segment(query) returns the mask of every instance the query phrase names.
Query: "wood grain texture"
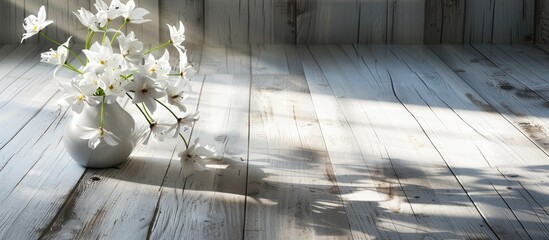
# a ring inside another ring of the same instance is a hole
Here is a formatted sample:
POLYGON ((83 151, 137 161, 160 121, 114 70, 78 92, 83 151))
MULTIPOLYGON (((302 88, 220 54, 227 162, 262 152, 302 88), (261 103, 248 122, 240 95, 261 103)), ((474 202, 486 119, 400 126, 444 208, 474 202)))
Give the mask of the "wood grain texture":
POLYGON ((463 43, 465 44, 474 43, 472 44, 488 43, 492 43, 492 30, 494 26, 493 22, 494 18, 494 12, 495 0, 477 0, 473 1, 467 1, 466 6, 465 13, 465 17, 464 38, 463 43))
POLYGON ((304 77, 299 75, 252 75, 252 81, 250 127, 250 144, 245 225, 245 238, 250 239, 293 238, 305 239, 312 238, 350 238, 349 224, 339 196, 338 186, 333 174, 330 160, 327 156, 323 139, 312 104, 304 77))
MULTIPOLYGON (((423 47, 407 47, 401 51, 396 47, 390 47, 394 54, 401 59, 421 78, 423 83, 442 101, 468 125, 460 129, 457 124, 452 124, 452 128, 464 133, 467 127, 471 128, 483 137, 496 144, 495 146, 475 145, 480 153, 471 158, 477 161, 486 160, 491 167, 540 165, 548 159, 547 154, 543 152, 513 126, 498 114, 490 116, 483 116, 482 111, 487 115, 492 113, 481 108, 465 107, 466 101, 462 99, 467 99, 476 105, 470 97, 457 97, 461 94, 473 94, 478 101, 479 96, 447 67, 439 58, 433 57, 431 52, 423 47), (516 155, 506 162, 496 163, 508 155, 516 155), (520 139, 518 143, 511 144, 515 139, 520 139), (519 158, 517 156, 536 156, 519 158), (493 156, 495 150, 498 154, 493 156)), ((480 170, 481 174, 486 176, 480 180, 493 185, 495 191, 486 191, 481 195, 475 194, 482 188, 477 185, 479 178, 471 176, 470 168, 461 166, 462 158, 453 158, 459 154, 452 154, 448 152, 449 148, 441 148, 442 144, 437 144, 437 133, 428 133, 433 142, 437 145, 440 152, 461 182, 491 226, 500 237, 529 237, 538 238, 543 237, 543 221, 533 220, 529 214, 516 214, 515 206, 509 206, 509 199, 497 200, 501 195, 501 189, 498 190, 502 177, 497 171, 485 170, 480 170), (502 222, 503 216, 506 216, 507 220, 502 222), (497 205, 497 210, 492 208, 497 205), (473 177, 478 179, 472 181, 473 177)), ((467 134, 468 142, 475 142, 471 134, 467 134)), ((416 89, 428 101, 427 95, 416 89)), ((519 208, 524 212, 529 211, 523 206, 519 208)), ((439 118, 444 119, 442 114, 437 114, 439 118)), ((445 119, 445 123, 454 122, 445 119)), ((454 148, 459 146, 455 143, 454 148)), ((427 123, 432 124, 434 120, 427 123)), ((529 213, 534 213, 531 209, 529 213)))
POLYGON ((0 238, 11 238, 30 239, 39 237, 55 216, 58 210, 64 203, 72 188, 79 181, 84 169, 76 164, 66 153, 61 141, 68 110, 64 108, 60 108, 55 100, 61 96, 58 91, 56 82, 51 79, 54 66, 38 63, 37 56, 45 46, 26 45, 19 47, 35 50, 28 57, 35 57, 19 64, 9 72, 1 81, 4 86, 0 101, 1 108, 4 113, 0 119, 1 124, 12 131, 2 135, 3 141, 0 147, 0 179, 3 183, 0 188, 0 198, 3 204, 0 208, 0 221, 3 226, 0 230, 0 238))
POLYGON ((493 26, 492 35, 492 43, 496 44, 505 43, 532 43, 534 39, 534 20, 535 0, 498 0, 500 1, 495 1, 493 26))
POLYGON ((387 15, 388 1, 384 0, 358 0, 360 10, 358 35, 359 35, 358 43, 363 44, 380 44, 387 43, 387 15))
POLYGON ((433 46, 430 48, 466 82, 480 94, 483 98, 534 142, 546 152, 549 152, 549 142, 545 141, 548 137, 549 123, 546 118, 549 117, 549 110, 547 107, 547 101, 536 94, 528 95, 523 94, 528 87, 519 81, 503 71, 499 67, 488 61, 477 61, 485 58, 473 48, 469 46, 433 46))
POLYGON ((200 65, 200 74, 250 74, 250 45, 237 44, 235 45, 204 45, 200 65))
POLYGON ((296 46, 290 45, 251 45, 251 66, 252 74, 302 74, 303 70, 301 63, 300 57, 298 54, 296 46))
POLYGON ((205 18, 205 23, 204 27, 205 35, 205 43, 225 44, 238 43, 247 43, 249 40, 249 0, 205 0, 204 4, 205 18))
MULTIPOLYGON (((329 141, 328 150, 334 162, 334 171, 340 185, 355 238, 385 238, 396 239, 419 238, 465 238, 469 236, 485 237, 492 236, 489 230, 475 227, 482 219, 471 203, 458 207, 449 202, 455 201, 446 197, 442 189, 449 191, 463 191, 454 177, 446 167, 436 167, 442 161, 411 116, 401 104, 395 103, 390 84, 375 79, 358 58, 352 47, 344 46, 345 50, 335 47, 315 47, 310 49, 328 82, 323 84, 307 76, 312 89, 321 90, 326 84, 333 92, 312 92, 323 130, 325 139, 329 141), (316 105, 319 99, 324 103, 333 95, 339 104, 343 117, 329 121, 332 109, 324 111, 325 105, 316 105), (445 212, 422 204, 424 202, 436 202, 447 207, 445 212), (405 127, 390 119, 410 119, 405 127), (348 134, 340 135, 345 128, 350 128, 348 134), (421 168, 438 169, 427 173, 421 168), (441 222, 453 222, 451 228, 441 222), (359 144, 354 148, 352 138, 359 144), (359 171, 363 174, 353 175, 353 171, 359 171), (415 218, 409 218, 410 212, 415 218), (397 139, 411 139, 403 141, 397 139), (363 224, 366 221, 372 224, 363 224)), ((311 67, 303 56, 306 69, 311 67)))
POLYGON ((284 43, 296 43, 296 0, 249 0, 249 44, 253 44, 257 43, 261 44, 284 43))
POLYGON ((387 42, 389 43, 412 44, 419 44, 424 42, 425 11, 425 0, 389 0, 388 3, 387 42))
POLYGON ((44 239, 95 238, 99 237, 110 238, 125 238, 142 239, 147 237, 150 222, 151 222, 160 193, 160 185, 164 179, 164 175, 170 162, 174 156, 174 144, 156 144, 150 143, 146 146, 138 146, 128 161, 117 167, 108 169, 88 169, 55 219, 44 235, 44 239))
POLYGON ((194 126, 192 138, 198 138, 205 143, 216 143, 218 148, 224 148, 225 153, 220 161, 209 161, 210 167, 218 169, 202 172, 185 179, 181 176, 181 168, 179 164, 171 164, 166 177, 167 181, 164 185, 158 206, 158 213, 151 237, 155 239, 161 238, 170 239, 188 239, 192 238, 209 239, 224 239, 241 238, 244 230, 244 213, 246 188, 248 141, 248 107, 250 79, 250 75, 207 75, 204 81, 199 107, 201 118, 194 126))
POLYGON ((297 0, 297 18, 296 22, 297 36, 297 43, 350 43, 357 42, 358 38, 359 10, 359 5, 357 0, 342 0, 338 1, 324 0, 297 0))
POLYGON ((428 44, 451 43, 461 43, 463 40, 465 9, 465 4, 466 0, 426 0, 425 5, 425 43, 428 44))
POLYGON ((549 1, 545 0, 538 0, 534 3, 536 3, 535 10, 535 17, 536 15, 535 24, 535 32, 536 34, 535 39, 535 43, 540 44, 545 44, 549 43, 549 1))

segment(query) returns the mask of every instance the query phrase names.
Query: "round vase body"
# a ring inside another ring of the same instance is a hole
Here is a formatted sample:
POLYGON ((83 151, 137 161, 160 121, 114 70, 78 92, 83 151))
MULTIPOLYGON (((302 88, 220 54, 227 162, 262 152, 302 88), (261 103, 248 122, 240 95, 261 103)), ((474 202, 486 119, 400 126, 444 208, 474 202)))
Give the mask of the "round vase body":
POLYGON ((86 103, 81 113, 74 113, 65 128, 63 140, 66 150, 73 159, 79 164, 85 167, 96 168, 108 168, 119 164, 125 161, 131 153, 135 147, 137 142, 137 135, 134 118, 127 112, 116 102, 111 104, 104 104, 104 129, 113 133, 120 140, 116 146, 108 145, 103 139, 95 149, 90 149, 88 146, 89 139, 82 139, 83 133, 86 132, 81 126, 98 129, 100 121, 101 105, 91 106, 86 103))

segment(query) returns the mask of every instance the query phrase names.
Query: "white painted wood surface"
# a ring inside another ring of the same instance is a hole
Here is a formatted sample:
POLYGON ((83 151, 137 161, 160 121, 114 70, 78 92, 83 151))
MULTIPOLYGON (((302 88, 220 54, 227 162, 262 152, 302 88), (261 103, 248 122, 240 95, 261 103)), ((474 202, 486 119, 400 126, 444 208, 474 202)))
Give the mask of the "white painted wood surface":
POLYGON ((337 181, 334 176, 314 110, 305 79, 302 75, 253 75, 250 104, 250 137, 248 173, 248 180, 244 238, 250 239, 295 238, 301 239, 322 238, 350 238, 349 224, 339 196, 337 181))
POLYGON ((4 125, 0 139, 0 239, 108 238, 127 239, 198 238, 215 239, 298 238, 413 239, 436 238, 543 239, 548 237, 549 217, 547 136, 549 55, 533 45, 455 46, 275 45, 251 45, 210 45, 194 47, 190 57, 200 74, 192 81, 196 96, 188 100, 202 112, 202 118, 193 130, 193 137, 226 143, 224 160, 210 163, 218 170, 198 174, 187 179, 182 177, 179 160, 175 155, 182 147, 177 142, 140 146, 127 163, 111 169, 85 169, 70 160, 61 143, 63 127, 71 111, 57 106, 59 96, 55 82, 51 80, 52 66, 38 63, 38 55, 50 47, 0 45, 0 111, 0 124, 4 125))
MULTIPOLYGON (((548 18, 546 0, 318 0, 232 0, 228 1, 216 0, 136 0, 137 5, 145 8, 152 13, 148 16, 154 22, 126 27, 135 31, 147 42, 155 44, 160 40, 167 40, 168 34, 167 24, 177 24, 180 19, 186 25, 188 42, 195 44, 283 44, 306 43, 413 43, 531 43, 535 38, 540 44, 547 41, 548 18)), ((93 9, 93 3, 83 0, 72 1, 54 0, 6 0, 0 3, 0 20, 7 25, 5 34, 0 35, 0 43, 19 43, 23 31, 21 24, 26 16, 37 11, 41 5, 46 5, 49 17, 57 23, 48 27, 46 31, 52 37, 61 41, 71 35, 75 36, 75 41, 84 39, 86 32, 72 12, 82 7, 93 9)), ((32 38, 28 43, 36 43, 38 39, 32 38)))

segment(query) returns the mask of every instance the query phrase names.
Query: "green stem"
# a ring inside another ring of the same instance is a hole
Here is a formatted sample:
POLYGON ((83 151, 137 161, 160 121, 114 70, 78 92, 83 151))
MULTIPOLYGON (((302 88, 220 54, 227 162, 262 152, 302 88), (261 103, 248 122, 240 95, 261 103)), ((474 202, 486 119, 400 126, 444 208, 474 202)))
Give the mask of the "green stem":
POLYGON ((184 137, 180 132, 179 135, 183 141, 186 147, 187 150, 189 147, 188 143, 184 137))
POLYGON ((126 24, 129 21, 125 20, 118 29, 113 36, 110 42, 110 45, 112 45, 117 35, 126 24))
POLYGON ((89 42, 89 38, 91 34, 91 29, 88 28, 87 31, 87 35, 85 41, 85 47, 83 48, 87 49, 89 42))
POLYGON ((53 39, 49 37, 41 31, 39 33, 47 40, 59 46, 62 46, 69 50, 69 51, 82 65, 86 65, 85 64, 81 58, 71 49, 65 46, 53 39))
POLYGON ((88 49, 92 46, 90 46, 91 44, 92 39, 93 40, 95 33, 95 31, 92 31, 90 37, 90 41, 89 39, 88 46, 85 48, 88 49))
POLYGON ((105 28, 104 33, 101 44, 103 45, 107 36, 107 31, 111 20, 107 20, 107 22, 105 28))
POLYGON ((100 128, 103 129, 104 123, 104 110, 105 96, 102 96, 101 110, 100 113, 100 128))
POLYGON ((144 52, 144 55, 146 55, 152 52, 153 51, 163 48, 167 46, 173 42, 170 39, 169 41, 161 45, 160 45, 148 50, 149 51, 144 52))
POLYGON ((157 99, 153 99, 165 108, 177 119, 179 119, 179 116, 178 116, 167 106, 163 103, 157 99))
POLYGON ((148 118, 153 119, 151 115, 150 115, 146 106, 143 102, 142 105, 144 111, 148 118))
MULTIPOLYGON (((157 99, 154 100, 157 102, 171 113, 177 121, 179 121, 179 117, 167 106, 163 103, 157 99)), ((181 137, 185 144, 187 149, 188 149, 189 146, 188 143, 184 137, 181 133, 178 133, 180 137, 181 137)))
POLYGON ((69 63, 65 63, 63 66, 68 69, 73 71, 81 75, 82 73, 83 75, 83 73, 70 64, 69 63))
MULTIPOLYGON (((139 110, 146 119, 149 124, 152 124, 154 121, 154 119, 149 119, 149 118, 145 112, 140 108, 138 104, 134 104, 139 110)), ((134 99, 128 94, 130 93, 126 93, 126 94, 130 99, 134 99)))

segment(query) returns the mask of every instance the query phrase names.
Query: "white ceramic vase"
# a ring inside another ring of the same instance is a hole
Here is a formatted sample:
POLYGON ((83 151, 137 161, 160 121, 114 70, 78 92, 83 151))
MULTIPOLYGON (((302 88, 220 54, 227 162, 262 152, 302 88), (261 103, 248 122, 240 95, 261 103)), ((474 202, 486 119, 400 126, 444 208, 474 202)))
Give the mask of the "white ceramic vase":
POLYGON ((63 139, 66 150, 73 159, 79 164, 85 167, 96 168, 108 168, 119 164, 125 161, 131 153, 135 147, 138 139, 135 122, 132 116, 127 112, 116 102, 104 105, 104 129, 108 130, 118 137, 121 141, 115 146, 109 145, 103 141, 94 149, 88 148, 88 140, 80 138, 85 130, 77 126, 83 126, 91 128, 99 128, 101 105, 91 106, 86 103, 81 113, 74 113, 65 128, 63 139))

